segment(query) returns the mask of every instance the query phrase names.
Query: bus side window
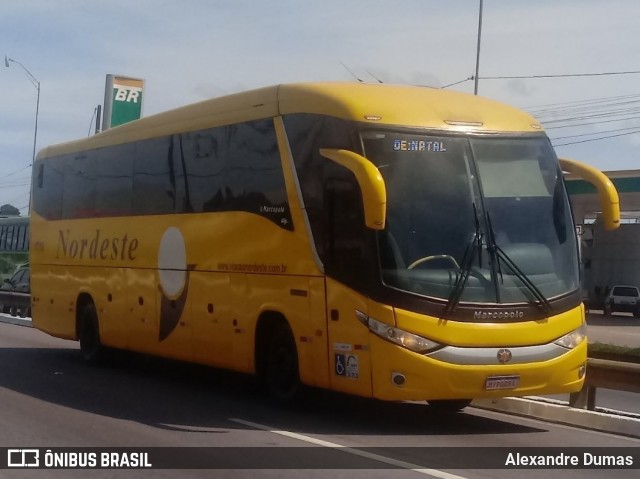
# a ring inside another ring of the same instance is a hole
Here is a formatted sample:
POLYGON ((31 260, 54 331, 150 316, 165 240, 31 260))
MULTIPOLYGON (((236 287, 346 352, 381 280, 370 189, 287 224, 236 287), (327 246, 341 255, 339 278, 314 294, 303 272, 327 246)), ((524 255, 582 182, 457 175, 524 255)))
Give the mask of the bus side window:
POLYGON ((339 167, 329 160, 321 156, 319 152, 319 148, 335 148, 344 149, 360 152, 356 138, 357 134, 349 122, 330 117, 307 114, 293 114, 283 117, 307 215, 311 229, 317 254, 324 264, 326 260, 327 232, 327 225, 325 206, 326 183, 331 176, 326 168, 339 167))
POLYGON ((362 279, 370 276, 368 272, 370 263, 367 253, 370 249, 366 246, 367 236, 367 230, 365 226, 361 192, 355 176, 344 167, 328 163, 324 170, 329 172, 324 183, 324 243, 326 273, 336 279, 357 287, 362 283, 362 279))
POLYGON ((66 163, 74 158, 68 156, 48 159, 46 162, 39 162, 37 166, 37 171, 36 186, 33 190, 33 199, 32 208, 39 214, 49 220, 56 220, 61 219, 62 213, 62 195, 64 179, 64 172, 66 163))
POLYGON ((37 180, 37 186, 38 188, 42 188, 44 183, 44 164, 40 163, 38 167, 37 180))

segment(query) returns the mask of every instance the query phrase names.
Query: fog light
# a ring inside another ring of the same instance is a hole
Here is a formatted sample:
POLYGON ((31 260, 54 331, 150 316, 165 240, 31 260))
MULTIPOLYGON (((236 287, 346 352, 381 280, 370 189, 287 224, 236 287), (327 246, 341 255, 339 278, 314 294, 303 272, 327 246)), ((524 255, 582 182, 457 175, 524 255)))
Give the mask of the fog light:
POLYGON ((392 374, 392 381, 395 385, 400 386, 401 386, 406 382, 406 378, 402 373, 394 372, 392 374))
POLYGON ((578 376, 579 374, 579 379, 581 379, 585 376, 586 372, 586 363, 584 363, 579 367, 578 376))

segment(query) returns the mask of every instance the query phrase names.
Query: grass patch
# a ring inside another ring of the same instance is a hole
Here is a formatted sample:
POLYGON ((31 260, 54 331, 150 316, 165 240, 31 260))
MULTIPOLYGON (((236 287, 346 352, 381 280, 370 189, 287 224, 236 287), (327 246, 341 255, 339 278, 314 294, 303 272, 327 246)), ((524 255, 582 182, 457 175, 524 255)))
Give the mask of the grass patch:
POLYGON ((640 363, 640 348, 634 348, 630 347, 607 344, 597 342, 595 343, 589 343, 587 353, 589 358, 608 359, 627 362, 640 363))

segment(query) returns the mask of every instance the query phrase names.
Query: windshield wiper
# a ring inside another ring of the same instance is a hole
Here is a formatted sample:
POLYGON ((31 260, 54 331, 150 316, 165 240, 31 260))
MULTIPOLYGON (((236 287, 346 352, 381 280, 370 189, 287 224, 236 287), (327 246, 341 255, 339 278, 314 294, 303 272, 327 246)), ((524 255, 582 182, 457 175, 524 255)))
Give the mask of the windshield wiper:
MULTIPOLYGON (((489 243, 487 247, 496 259, 496 264, 501 281, 503 281, 502 272, 500 266, 501 259, 533 296, 537 301, 536 305, 541 308, 545 314, 551 312, 551 306, 548 300, 539 289, 505 252, 498 245, 495 239, 495 235, 491 220, 490 214, 487 210, 486 215, 489 234, 489 243)), ((499 289, 496 283, 496 292, 498 295, 499 289)), ((497 298, 500 302, 499 294, 497 298)), ((497 282, 497 276, 494 281, 497 282)))
POLYGON ((478 257, 480 269, 482 266, 482 255, 481 251, 482 241, 482 235, 480 231, 480 224, 475 203, 473 203, 474 216, 475 220, 475 230, 465 250, 457 278, 454 286, 450 295, 443 315, 447 317, 454 312, 459 301, 471 271, 474 258, 477 250, 479 253, 478 257))

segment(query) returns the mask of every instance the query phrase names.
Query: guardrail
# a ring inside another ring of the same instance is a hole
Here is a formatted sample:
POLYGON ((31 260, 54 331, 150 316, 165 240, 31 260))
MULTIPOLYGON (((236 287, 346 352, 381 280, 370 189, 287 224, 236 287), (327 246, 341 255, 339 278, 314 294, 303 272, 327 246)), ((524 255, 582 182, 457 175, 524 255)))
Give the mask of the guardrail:
POLYGON ((569 406, 574 408, 585 409, 592 411, 596 410, 596 392, 597 388, 601 388, 640 393, 640 364, 621 362, 601 359, 589 358, 587 362, 587 368, 584 386, 581 391, 570 395, 569 406))

